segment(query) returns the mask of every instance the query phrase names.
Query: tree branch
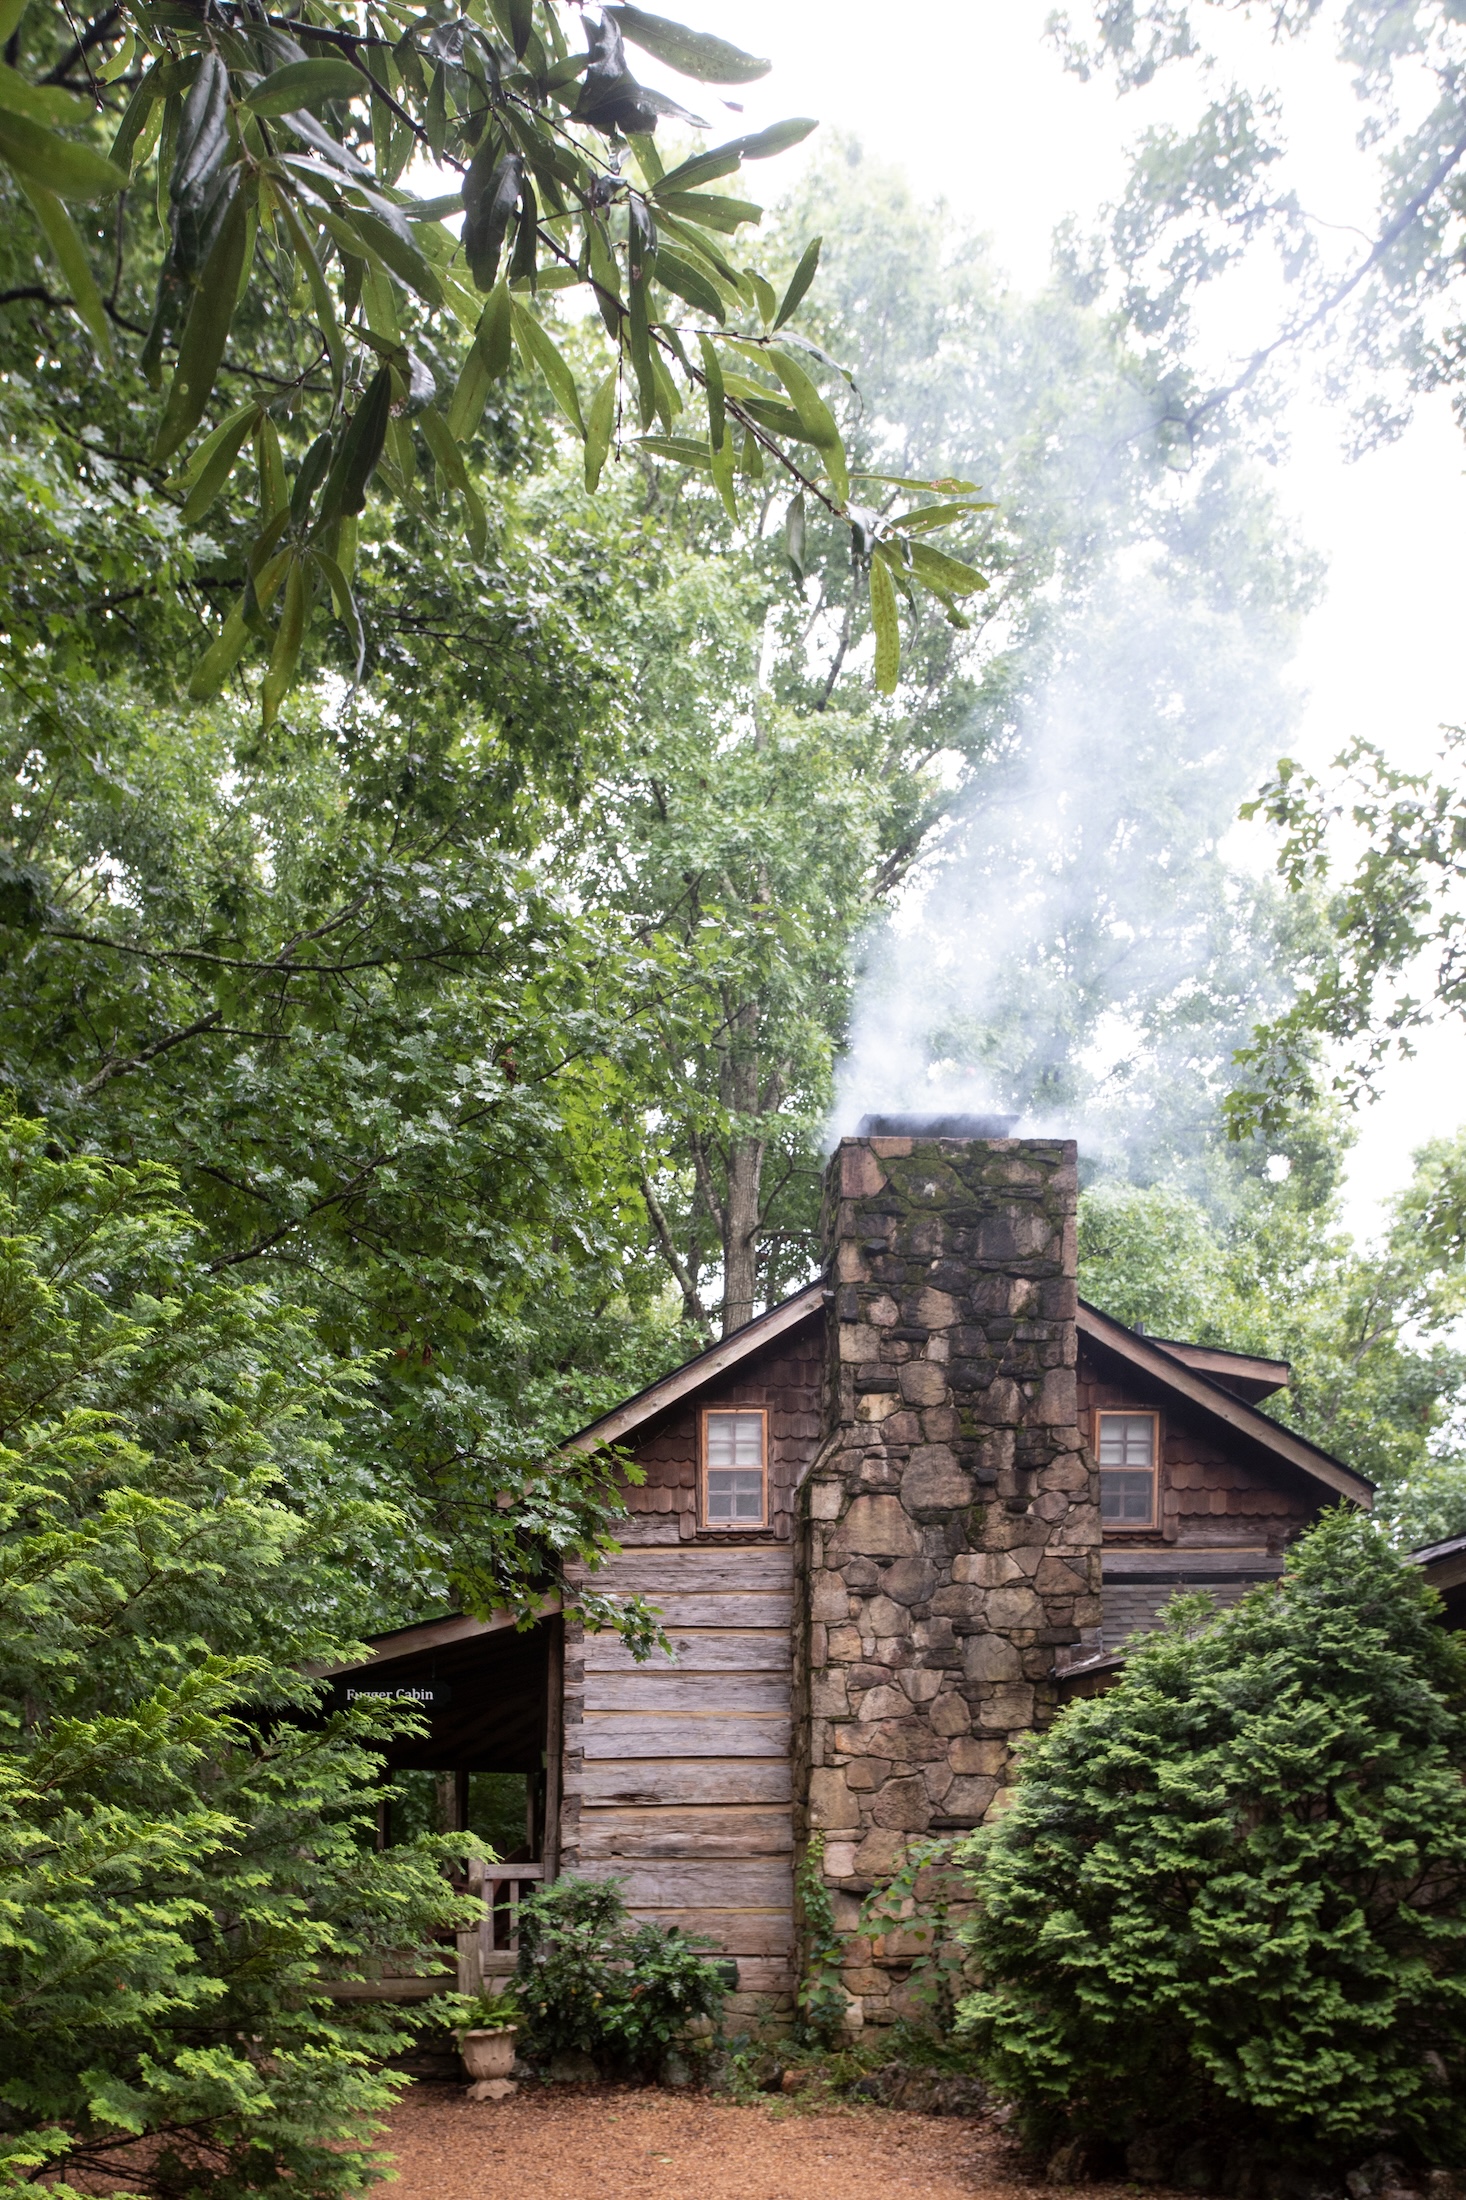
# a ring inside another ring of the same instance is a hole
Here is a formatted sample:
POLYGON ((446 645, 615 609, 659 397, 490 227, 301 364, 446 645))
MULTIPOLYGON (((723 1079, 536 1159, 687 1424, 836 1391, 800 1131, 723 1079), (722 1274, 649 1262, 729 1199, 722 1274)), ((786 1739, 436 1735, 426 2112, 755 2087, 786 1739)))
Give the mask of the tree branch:
POLYGON ((105 1064, 100 1072, 81 1087, 81 1097, 90 1098, 115 1078, 124 1075, 221 1023, 223 1013, 216 1009, 201 1017, 190 1025, 152 1043, 133 1056, 115 1059, 105 1064))
POLYGON ((641 1191, 664 1257, 682 1293, 688 1315, 705 1333, 710 1327, 708 1315, 673 1239, 665 1214, 646 1169, 642 1167, 638 1171, 641 1191))

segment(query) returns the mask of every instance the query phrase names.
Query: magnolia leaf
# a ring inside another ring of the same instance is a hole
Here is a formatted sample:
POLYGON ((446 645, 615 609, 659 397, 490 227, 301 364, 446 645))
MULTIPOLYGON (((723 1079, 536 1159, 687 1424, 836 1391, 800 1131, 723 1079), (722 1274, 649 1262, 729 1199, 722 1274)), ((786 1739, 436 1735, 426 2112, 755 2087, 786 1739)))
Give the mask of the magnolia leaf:
POLYGON ((822 247, 822 238, 816 236, 806 248, 786 290, 774 321, 775 328, 781 328, 789 320, 809 289, 818 266, 822 247))
POLYGON ((869 582, 871 612, 876 641, 874 683, 879 693, 889 696, 894 693, 898 682, 900 654, 899 612, 893 578, 884 557, 878 552, 871 560, 869 582))
POLYGON ((991 503, 950 502, 932 506, 918 507, 894 517, 886 524, 904 533, 918 532, 949 525, 973 515, 995 509, 991 503))
MULTIPOLYGON (((237 663, 249 641, 250 629, 245 602, 232 608, 221 632, 196 665, 189 681, 188 694, 192 700, 203 701, 217 691, 237 663)), ((250 583, 250 597, 260 608, 267 608, 276 593, 293 553, 285 549, 264 565, 250 583)))
POLYGON ((979 485, 952 477, 941 477, 931 480, 909 477, 898 477, 883 473, 860 472, 851 477, 857 480, 878 482, 897 487, 951 496, 978 493, 979 485))
POLYGON ((252 401, 233 412, 200 446, 184 476, 186 493, 180 516, 186 525, 196 524, 210 507, 230 476, 246 439, 252 434, 262 415, 259 405, 252 401))
POLYGON ((303 558, 292 552, 289 557, 284 604, 261 694, 263 727, 267 729, 273 724, 281 703, 294 681, 304 635, 309 603, 307 572, 303 558))
POLYGON ((572 371, 545 329, 517 299, 510 298, 513 333, 527 364, 538 369, 543 374, 558 405, 583 440, 586 432, 577 388, 572 371))
POLYGON ((669 249, 663 244, 658 249, 655 272, 656 280, 698 310, 708 314, 722 324, 725 318, 724 304, 715 287, 692 263, 669 249))
POLYGON ((750 160, 759 160, 774 157, 802 142, 819 126, 818 120, 811 118, 791 118, 741 140, 742 158, 750 160))
POLYGON ((730 521, 736 525, 739 517, 737 505, 735 484, 736 466, 736 453, 731 424, 726 424, 720 441, 714 442, 710 432, 709 449, 712 474, 730 521))
POLYGON ((459 493, 464 513, 465 530, 471 553, 475 559, 483 560, 487 545, 487 511, 482 499, 472 481, 466 478, 459 493))
POLYGON ((989 585, 987 579, 968 564, 923 542, 906 544, 906 556, 913 573, 929 587, 955 595, 960 595, 984 591, 989 585))
POLYGON ((725 442, 726 396, 722 364, 713 341, 708 335, 702 334, 699 339, 708 409, 710 442, 715 450, 725 442))
POLYGON ((384 449, 391 414, 392 396, 392 369, 384 364, 374 376, 342 438, 322 492, 318 523, 323 528, 341 516, 354 516, 363 510, 367 485, 384 449))
POLYGON ((639 438, 636 447, 655 457, 662 458, 704 472, 712 471, 711 453, 706 442, 682 437, 645 435, 639 438))
POLYGON ((366 76, 345 57, 300 60, 278 69, 242 97, 242 104, 261 118, 281 117, 301 108, 309 108, 331 99, 348 99, 368 93, 371 87, 366 76))
POLYGON ((0 156, 25 182, 32 182, 62 198, 88 204, 127 187, 128 173, 90 147, 59 136, 30 117, 0 108, 0 156))
POLYGON ((791 500, 786 514, 785 529, 785 547, 788 560, 795 582, 802 587, 806 574, 806 510, 804 493, 801 489, 791 500))
POLYGON ((729 85, 752 82, 770 73, 771 62, 750 55, 717 36, 694 31, 623 2, 607 8, 625 37, 679 73, 706 83, 729 85))
POLYGON ((752 203, 713 195, 674 189, 667 193, 660 186, 655 193, 658 208, 674 214, 685 220, 731 235, 741 226, 761 223, 764 209, 752 203))
POLYGON ((461 198, 465 213, 462 235, 463 250, 476 286, 486 292, 496 282, 499 261, 508 224, 520 202, 523 188, 523 159, 517 151, 508 151, 495 161, 484 158, 494 142, 487 136, 465 175, 461 198))
POLYGON ((318 546, 313 546, 310 554, 312 561, 326 580, 337 615, 346 627, 356 650, 353 684, 359 683, 365 659, 366 638, 355 597, 344 572, 337 562, 318 546))
POLYGON ((283 456, 277 429, 268 414, 262 414, 255 429, 255 449, 262 520, 267 525, 286 510, 288 502, 283 456))
POLYGON ((430 305, 439 306, 443 304, 443 290, 438 276, 414 240, 372 211, 353 207, 348 218, 357 235, 396 276, 430 305))
POLYGON ((113 356, 111 337, 104 302, 92 271, 83 240, 59 196, 22 177, 21 186, 70 289, 73 307, 90 333, 102 359, 110 364, 113 356))
POLYGON ((766 353, 766 361, 784 384, 808 436, 824 457, 836 495, 843 501, 849 496, 849 479, 843 446, 837 425, 815 385, 796 360, 786 351, 775 347, 766 353))
POLYGON ((65 125, 86 119, 86 111, 75 95, 60 88, 35 85, 7 64, 0 62, 0 108, 28 116, 40 122, 65 125))
POLYGON ((610 448, 614 432, 617 394, 619 382, 619 367, 613 367, 597 388, 588 416, 584 460, 586 489, 595 493, 610 448))
POLYGON ((656 410, 657 385, 653 370, 647 309, 646 283, 644 279, 632 281, 630 307, 627 325, 627 341, 637 382, 640 425, 644 431, 648 428, 656 410))
POLYGON ((457 443, 465 442, 477 430, 492 382, 506 374, 512 359, 512 327, 510 294, 503 280, 495 286, 483 308, 473 344, 466 357, 447 415, 449 431, 457 443))
POLYGON ((417 423, 438 465, 454 490, 463 494, 470 485, 462 454, 442 414, 430 404, 417 415, 417 423))
POLYGON ((331 359, 334 384, 339 397, 345 371, 345 344, 333 294, 312 242, 294 208, 282 197, 277 196, 276 204, 296 255, 306 273, 322 336, 331 359))
POLYGON ((251 242, 244 192, 236 189, 199 282, 179 346, 177 365, 152 453, 154 463, 160 463, 178 449, 203 415, 217 375, 244 276, 247 243, 251 242))

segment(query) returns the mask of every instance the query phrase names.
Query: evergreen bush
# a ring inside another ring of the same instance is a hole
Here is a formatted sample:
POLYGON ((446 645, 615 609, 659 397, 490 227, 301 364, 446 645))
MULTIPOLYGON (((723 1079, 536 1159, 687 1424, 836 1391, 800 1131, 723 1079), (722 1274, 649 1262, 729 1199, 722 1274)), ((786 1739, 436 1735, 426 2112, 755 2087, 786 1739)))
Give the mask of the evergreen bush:
POLYGON ((969 1930, 985 1985, 961 2004, 961 2021, 995 2081, 1017 2100, 1034 2143, 1128 2150, 1131 2170, 1235 2184, 1247 2158, 1335 2172, 1385 2147, 1425 2165, 1466 2166, 1466 1647, 1439 1627, 1437 1598, 1365 1518, 1339 1510, 1298 1544, 1281 1581, 1217 1617, 1202 1597, 1176 1600, 1159 1631, 1132 1646, 1123 1679, 1108 1695, 1075 1704, 1026 1752, 1014 1807, 965 1848, 979 1906, 969 1930))
POLYGON ((303 1317, 233 1271, 209 1274, 165 1172, 49 1156, 41 1126, 0 1118, 0 2187, 180 2194, 338 2196, 371 2180, 371 2138, 398 2085, 382 2068, 421 2020, 399 2009, 330 1999, 321 1976, 362 1977, 389 1955, 393 1969, 419 1969, 429 1940, 461 1907, 440 1870, 441 1840, 374 1852, 377 1757, 371 1747, 401 1716, 376 1707, 319 1717, 320 1687, 305 1674, 351 1654, 352 1555, 388 1527, 363 1500, 326 1502, 332 1372, 303 1317))

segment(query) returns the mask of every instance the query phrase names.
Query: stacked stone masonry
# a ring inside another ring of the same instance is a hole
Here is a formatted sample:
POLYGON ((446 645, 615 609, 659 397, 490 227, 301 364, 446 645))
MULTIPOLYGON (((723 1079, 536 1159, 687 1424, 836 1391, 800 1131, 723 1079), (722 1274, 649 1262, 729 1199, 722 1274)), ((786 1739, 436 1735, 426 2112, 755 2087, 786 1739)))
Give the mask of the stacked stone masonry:
MULTIPOLYGON (((912 1838, 971 1828, 1002 1802, 1016 1742, 1053 1714, 1056 1665, 1099 1646, 1101 1621, 1098 1477, 1079 1426, 1076 1397, 1075 1150, 1069 1141, 873 1138, 843 1141, 831 1165, 825 1222, 831 1288, 822 1445, 803 1490, 801 1561, 807 1573, 795 1675, 807 1714, 796 1722, 795 1794, 807 1797, 806 1833, 820 1831, 838 1924, 854 1927, 862 1894, 900 1868, 912 1838)), ((880 1947, 853 1937, 845 1985, 866 2022, 896 2014, 904 1951, 897 1936, 880 1947)))

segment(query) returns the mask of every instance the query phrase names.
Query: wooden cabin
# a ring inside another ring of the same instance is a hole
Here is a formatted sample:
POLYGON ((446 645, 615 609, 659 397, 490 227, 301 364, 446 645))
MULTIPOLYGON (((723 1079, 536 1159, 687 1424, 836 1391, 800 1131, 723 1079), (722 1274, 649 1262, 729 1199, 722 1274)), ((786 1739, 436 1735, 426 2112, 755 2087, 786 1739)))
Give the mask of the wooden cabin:
MULTIPOLYGON (((638 1464, 620 1544, 596 1586, 656 1604, 672 1647, 637 1665, 616 1635, 588 1634, 572 1612, 548 1608, 534 1629, 452 1617, 392 1636, 343 1685, 449 1692, 412 1760, 456 1773, 523 1766, 533 1783, 525 1850, 482 1934, 460 1949, 465 1978, 512 1968, 510 1897, 539 1873, 618 1874, 633 1913, 677 1923, 735 1960, 743 2016, 788 2011, 797 1967, 794 1861, 817 1830, 838 1922, 853 1927, 862 1895, 898 1868, 912 1839, 967 1831, 1000 1803, 1015 1743, 1073 1693, 1105 1684, 1125 1643, 1180 1589, 1204 1588, 1223 1604, 1281 1572, 1288 1543, 1336 1501, 1370 1504, 1368 1481, 1259 1409, 1288 1382, 1286 1364, 1139 1334, 1076 1298, 1076 1153, 1069 1142, 1004 1138, 979 1124, 940 1136, 871 1134, 842 1142, 831 1163, 821 1277, 577 1435, 578 1449, 620 1448, 638 1464)), ((846 1977, 853 2022, 888 2018, 902 1966, 856 1946, 846 1977)))
POLYGON ((1443 1623, 1453 1632, 1466 1628, 1466 1535, 1421 1548, 1410 1554, 1410 1561, 1420 1567, 1427 1581, 1441 1595, 1443 1623))

